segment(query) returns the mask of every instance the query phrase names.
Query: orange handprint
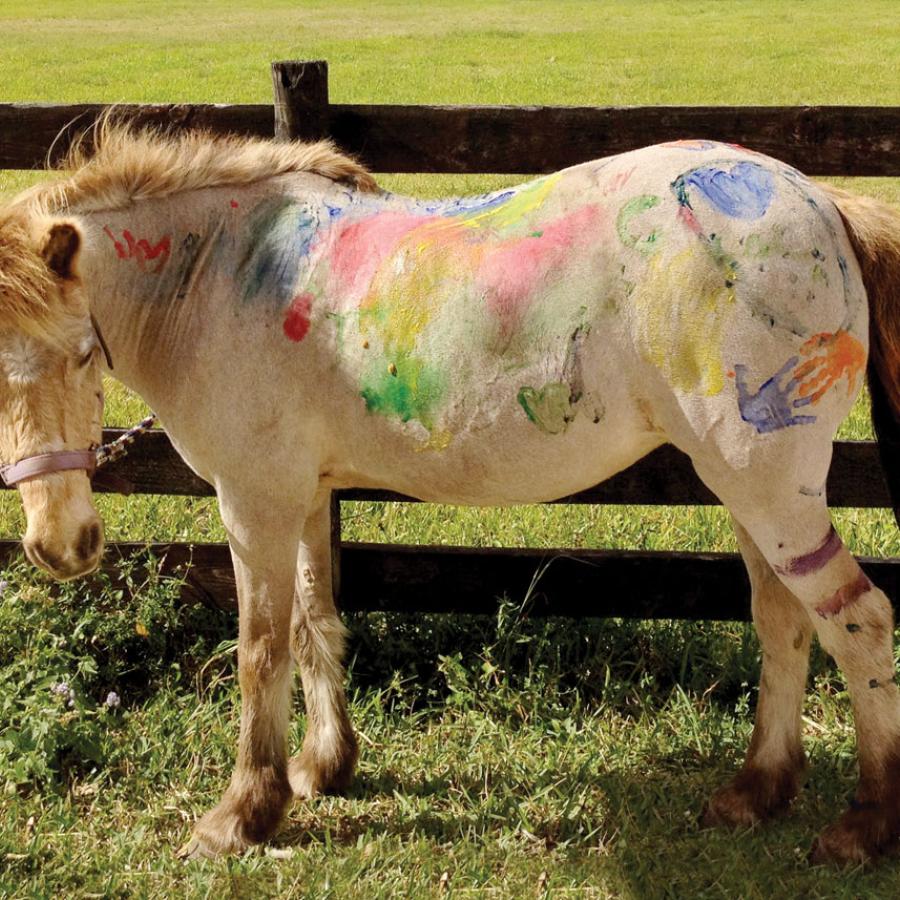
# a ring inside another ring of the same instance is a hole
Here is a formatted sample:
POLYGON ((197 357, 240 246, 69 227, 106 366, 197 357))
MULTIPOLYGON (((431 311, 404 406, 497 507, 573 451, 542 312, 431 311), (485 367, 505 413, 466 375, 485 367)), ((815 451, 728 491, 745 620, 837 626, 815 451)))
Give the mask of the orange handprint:
POLYGON ((801 398, 805 398, 807 403, 817 403, 825 393, 846 374, 848 385, 848 396, 855 388, 857 376, 866 363, 866 351, 862 344, 846 331, 841 330, 833 334, 827 332, 814 335, 801 348, 801 354, 808 358, 793 371, 793 377, 798 383, 798 393, 801 398))

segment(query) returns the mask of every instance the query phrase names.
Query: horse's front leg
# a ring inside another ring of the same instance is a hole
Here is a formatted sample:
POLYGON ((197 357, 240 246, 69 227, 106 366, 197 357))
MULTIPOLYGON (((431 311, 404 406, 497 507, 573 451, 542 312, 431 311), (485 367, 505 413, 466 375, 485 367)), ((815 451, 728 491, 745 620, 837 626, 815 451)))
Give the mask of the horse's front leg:
POLYGON ((322 792, 343 790, 352 778, 358 754, 358 745, 348 717, 345 701, 343 659, 345 629, 338 616, 333 600, 330 507, 330 492, 324 490, 318 497, 304 528, 298 559, 297 583, 291 627, 291 648, 300 670, 308 721, 302 752, 290 760, 289 777, 295 797, 306 798, 322 792))
POLYGON ((220 505, 228 533, 236 579, 239 609, 238 667, 242 701, 237 759, 231 782, 220 803, 197 822, 191 839, 181 853, 187 856, 215 856, 236 852, 271 837, 278 827, 292 794, 287 773, 287 733, 293 667, 289 647, 290 627, 301 519, 296 510, 229 503, 220 497, 220 505))

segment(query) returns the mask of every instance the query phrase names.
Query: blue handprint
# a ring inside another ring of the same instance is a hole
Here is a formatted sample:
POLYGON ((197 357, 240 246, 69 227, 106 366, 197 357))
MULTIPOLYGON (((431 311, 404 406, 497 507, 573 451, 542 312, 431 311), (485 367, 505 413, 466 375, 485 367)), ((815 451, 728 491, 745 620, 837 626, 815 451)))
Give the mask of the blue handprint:
POLYGON ((760 386, 759 391, 754 394, 748 390, 746 382, 746 365, 734 365, 739 408, 742 419, 755 427, 759 433, 768 433, 792 425, 810 424, 816 421, 816 417, 807 415, 794 415, 794 410, 811 402, 810 396, 792 400, 791 396, 798 384, 797 379, 791 376, 785 383, 781 383, 798 364, 800 358, 795 356, 790 359, 778 372, 760 386))

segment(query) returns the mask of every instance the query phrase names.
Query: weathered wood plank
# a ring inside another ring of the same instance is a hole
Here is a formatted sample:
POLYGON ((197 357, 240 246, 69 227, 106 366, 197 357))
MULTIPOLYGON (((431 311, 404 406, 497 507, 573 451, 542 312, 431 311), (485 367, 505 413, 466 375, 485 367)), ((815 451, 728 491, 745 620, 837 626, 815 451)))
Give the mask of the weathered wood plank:
MULTIPOLYGON (((501 596, 518 603, 529 597, 528 614, 585 617, 664 618, 695 620, 750 620, 749 587, 742 562, 737 555, 595 550, 484 549, 344 543, 341 548, 341 606, 344 610, 493 614, 501 596)), ((120 558, 152 551, 163 573, 185 578, 184 600, 230 609, 235 607, 234 581, 229 552, 225 544, 109 544, 102 568, 115 579, 120 558)), ((868 575, 896 602, 900 592, 900 559, 865 559, 861 561, 868 575)), ((17 541, 1 541, 0 560, 7 560, 20 553, 17 541)))
POLYGON ((329 132, 343 148, 358 155, 373 171, 453 173, 546 173, 584 161, 656 143, 687 138, 702 138, 736 143, 786 161, 809 175, 900 175, 900 107, 857 107, 819 106, 797 107, 498 107, 372 106, 332 105, 329 114, 329 132))
MULTIPOLYGON (((126 456, 105 466, 104 470, 131 483, 135 494, 160 494, 186 496, 215 496, 211 485, 194 473, 184 462, 172 446, 167 434, 158 428, 142 435, 132 444, 126 456)), ((103 435, 104 442, 109 442, 124 433, 124 429, 105 429, 103 435)), ((94 489, 103 493, 114 492, 109 488, 98 484, 94 489)))
MULTIPOLYGON (((643 459, 604 482, 586 490, 551 502, 568 504, 655 505, 718 505, 719 501, 698 478, 688 457, 670 444, 654 451, 643 459)), ((831 507, 890 508, 890 499, 884 479, 875 443, 870 441, 842 441, 834 443, 834 453, 827 486, 828 501, 831 507)), ((342 501, 396 501, 417 502, 394 492, 368 489, 347 489, 339 492, 342 501)))
MULTIPOLYGON (((109 108, 109 104, 75 104, 67 105, 32 103, 0 103, 0 169, 41 169, 46 165, 48 154, 51 162, 56 163, 64 156, 73 140, 88 131, 100 115, 109 108)), ((273 106, 269 104, 252 105, 214 104, 119 104, 115 107, 123 116, 139 125, 193 129, 200 128, 223 134, 233 133, 272 138, 273 134, 273 106)))
MULTIPOLYGON (((538 173, 654 143, 685 138, 705 138, 735 142, 784 160, 810 175, 900 176, 900 107, 824 106, 790 107, 498 107, 367 105, 331 104, 327 111, 327 130, 346 151, 356 153, 373 171, 451 173, 538 173)), ((53 150, 55 159, 66 149, 71 136, 87 128, 106 106, 102 104, 63 105, 0 103, 0 168, 41 168, 60 131, 66 131, 53 150)), ((121 105, 119 110, 149 124, 207 128, 214 132, 274 136, 273 105, 187 104, 121 105)))
MULTIPOLYGON (((101 566, 103 572, 115 581, 119 578, 121 560, 150 553, 159 561, 159 571, 165 575, 186 579, 181 594, 185 602, 195 602, 227 609, 237 609, 234 574, 230 554, 226 544, 212 543, 198 544, 166 543, 108 542, 101 566)), ((20 541, 0 540, 0 562, 4 563, 22 556, 20 541)))
MULTIPOLYGON (((480 549, 448 547, 418 547, 352 543, 343 545, 341 608, 392 611, 493 613, 498 597, 505 596, 517 603, 529 596, 528 614, 583 617, 666 618, 697 620, 750 620, 749 585, 741 558, 733 554, 588 550, 480 549)), ((863 559, 864 570, 896 602, 900 586, 900 559, 863 559)))
MULTIPOLYGON (((574 495, 558 499, 555 503, 662 505, 718 505, 718 500, 698 479, 688 458, 672 446, 663 446, 631 467, 603 483, 574 495)), ((108 466, 107 470, 133 484, 134 493, 188 496, 213 496, 213 488, 188 468, 175 451, 164 431, 155 429, 134 442, 127 456, 108 466)), ((890 508, 890 500, 882 473, 876 445, 869 441, 843 441, 834 443, 834 454, 828 484, 829 504, 833 507, 890 508)), ((366 489, 348 489, 336 492, 341 501, 388 501, 419 502, 413 498, 389 491, 366 489)), ((121 429, 105 429, 104 440, 109 441, 123 433, 121 429)), ((98 493, 111 492, 109 487, 97 486, 98 493)))
POLYGON ((328 84, 328 62, 320 61, 293 61, 273 62, 271 68, 274 99, 274 135, 276 140, 284 141, 299 140, 318 140, 327 136, 328 84))

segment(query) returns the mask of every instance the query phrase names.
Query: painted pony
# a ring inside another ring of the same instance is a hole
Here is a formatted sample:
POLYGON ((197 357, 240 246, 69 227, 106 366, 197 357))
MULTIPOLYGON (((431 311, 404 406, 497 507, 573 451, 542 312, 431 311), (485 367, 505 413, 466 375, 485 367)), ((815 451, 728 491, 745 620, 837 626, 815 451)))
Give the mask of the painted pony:
POLYGON ((61 465, 18 480, 29 524, 23 543, 30 559, 59 578, 75 577, 96 567, 102 551, 102 531, 77 453, 100 440, 102 331, 118 377, 153 406, 185 461, 216 489, 234 560, 240 608, 239 672, 243 700, 236 770, 220 804, 197 822, 187 854, 228 854, 273 835, 289 800, 348 785, 358 748, 346 711, 341 661, 344 632, 331 598, 329 492, 351 486, 389 488, 435 502, 493 505, 545 501, 594 485, 668 441, 688 453, 699 475, 731 512, 753 587, 753 613, 764 654, 756 724, 745 766, 708 804, 709 823, 753 825, 788 806, 805 768, 799 721, 813 631, 848 676, 859 737, 860 783, 855 803, 817 842, 818 857, 854 861, 876 857, 900 840, 900 709, 892 659, 892 611, 886 596, 868 580, 832 526, 824 492, 834 436, 870 368, 879 424, 893 437, 900 403, 900 217, 885 206, 814 184, 788 165, 735 146, 705 141, 675 142, 595 161, 485 196, 426 201, 382 193, 366 171, 325 142, 310 145, 131 132, 106 125, 94 153, 73 152, 66 177, 22 194, 0 212, 0 450, 6 462, 48 456, 61 465), (310 724, 300 754, 288 759, 286 739, 294 661, 299 666, 310 724))

